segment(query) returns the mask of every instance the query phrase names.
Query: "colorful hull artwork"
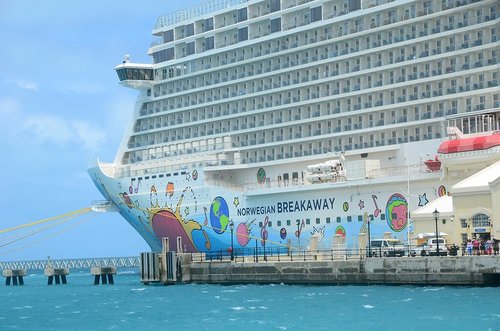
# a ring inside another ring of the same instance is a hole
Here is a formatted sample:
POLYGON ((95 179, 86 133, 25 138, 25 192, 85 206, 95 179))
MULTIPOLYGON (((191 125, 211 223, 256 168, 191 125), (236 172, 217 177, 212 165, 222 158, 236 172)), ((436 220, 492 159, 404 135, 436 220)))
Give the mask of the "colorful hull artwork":
MULTIPOLYGON (((101 172, 98 165, 88 170, 93 180, 104 196, 115 203, 121 214, 147 242, 153 251, 161 251, 161 237, 169 237, 170 250, 176 250, 180 238, 183 252, 213 252, 229 250, 231 243, 231 222, 233 222, 233 249, 264 247, 280 247, 284 249, 288 246, 307 248, 311 236, 319 236, 318 249, 331 249, 335 235, 341 235, 347 248, 357 248, 359 235, 368 232, 368 221, 372 238, 380 238, 388 234, 406 242, 408 234, 408 195, 400 189, 407 184, 399 181, 360 186, 353 189, 344 182, 330 184, 329 189, 309 184, 309 188, 293 185, 282 188, 281 192, 270 194, 251 194, 222 187, 205 185, 203 171, 199 169, 171 174, 117 179, 108 177, 101 172)), ((410 205, 415 209, 446 193, 446 184, 429 179, 411 183, 410 205)), ((258 173, 255 182, 259 183, 258 173)), ((252 250, 246 250, 249 255, 252 250)))

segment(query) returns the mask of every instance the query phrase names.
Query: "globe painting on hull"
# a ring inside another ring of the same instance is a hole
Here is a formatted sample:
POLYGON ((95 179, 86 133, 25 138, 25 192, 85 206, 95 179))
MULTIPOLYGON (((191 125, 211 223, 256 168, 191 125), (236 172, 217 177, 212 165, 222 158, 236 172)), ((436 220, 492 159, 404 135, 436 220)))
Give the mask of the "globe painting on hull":
POLYGON ((404 196, 398 193, 395 193, 389 197, 386 207, 387 222, 390 229, 396 232, 401 231, 406 228, 407 222, 407 201, 404 196))
POLYGON ((217 196, 213 201, 210 208, 210 221, 212 228, 215 233, 220 234, 224 233, 229 223, 229 209, 227 203, 223 197, 217 196))

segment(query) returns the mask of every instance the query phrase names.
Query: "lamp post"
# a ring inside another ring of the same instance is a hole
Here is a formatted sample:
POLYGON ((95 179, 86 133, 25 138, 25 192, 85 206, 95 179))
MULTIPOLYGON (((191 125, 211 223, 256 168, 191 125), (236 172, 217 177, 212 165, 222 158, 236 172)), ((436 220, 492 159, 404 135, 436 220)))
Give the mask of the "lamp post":
POLYGON ((367 224, 368 226, 368 256, 371 257, 371 237, 370 230, 371 216, 368 216, 367 224))
POLYGON ((436 242, 437 247, 436 252, 437 250, 437 255, 440 256, 439 247, 439 240, 438 227, 438 223, 439 213, 437 209, 436 208, 433 214, 435 220, 436 242))
POLYGON ((300 252, 300 220, 298 219, 296 220, 297 228, 297 234, 296 232, 298 239, 298 249, 300 252))
POLYGON ((233 236, 234 226, 234 222, 232 221, 229 223, 231 235, 231 261, 235 260, 234 259, 234 251, 233 236))
POLYGON ((407 165, 407 192, 408 196, 407 203, 407 221, 406 225, 407 229, 407 236, 408 252, 408 256, 410 256, 411 247, 410 234, 410 172, 409 165, 407 165))

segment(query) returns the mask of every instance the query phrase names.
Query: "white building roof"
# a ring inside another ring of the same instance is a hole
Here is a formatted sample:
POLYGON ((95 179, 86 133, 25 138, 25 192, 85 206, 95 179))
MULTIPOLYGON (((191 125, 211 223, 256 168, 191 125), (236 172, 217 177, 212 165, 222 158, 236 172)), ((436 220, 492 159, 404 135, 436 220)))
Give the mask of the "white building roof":
POLYGON ((500 161, 498 161, 490 166, 482 170, 460 182, 452 186, 451 190, 452 194, 456 194, 472 192, 490 191, 490 183, 494 182, 500 178, 500 161))
POLYGON ((453 210, 453 201, 452 196, 445 195, 438 198, 428 203, 424 206, 415 210, 411 213, 411 217, 416 219, 419 218, 433 218, 433 212, 437 209, 440 215, 439 218, 445 217, 449 217, 454 215, 453 210))

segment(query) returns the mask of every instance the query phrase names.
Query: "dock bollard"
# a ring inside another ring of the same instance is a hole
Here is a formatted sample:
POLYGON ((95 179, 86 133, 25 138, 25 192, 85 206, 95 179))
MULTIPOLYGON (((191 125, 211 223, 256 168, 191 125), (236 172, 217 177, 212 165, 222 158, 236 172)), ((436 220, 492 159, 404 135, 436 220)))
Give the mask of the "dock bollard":
POLYGON ((116 274, 116 267, 108 267, 110 266, 104 267, 99 266, 97 267, 92 267, 91 270, 91 274, 94 275, 94 285, 99 285, 100 281, 101 278, 102 281, 102 285, 108 284, 112 285, 114 284, 113 275, 116 274))
POLYGON ((67 284, 67 281, 66 276, 69 275, 69 268, 57 268, 48 267, 44 268, 44 273, 48 278, 47 286, 48 285, 52 285, 55 278, 55 284, 59 285, 60 284, 67 284))
POLYGON ((5 269, 7 270, 3 270, 3 277, 6 277, 5 285, 8 286, 11 284, 11 279, 13 284, 14 285, 24 285, 23 275, 24 276, 28 275, 26 269, 5 269))

